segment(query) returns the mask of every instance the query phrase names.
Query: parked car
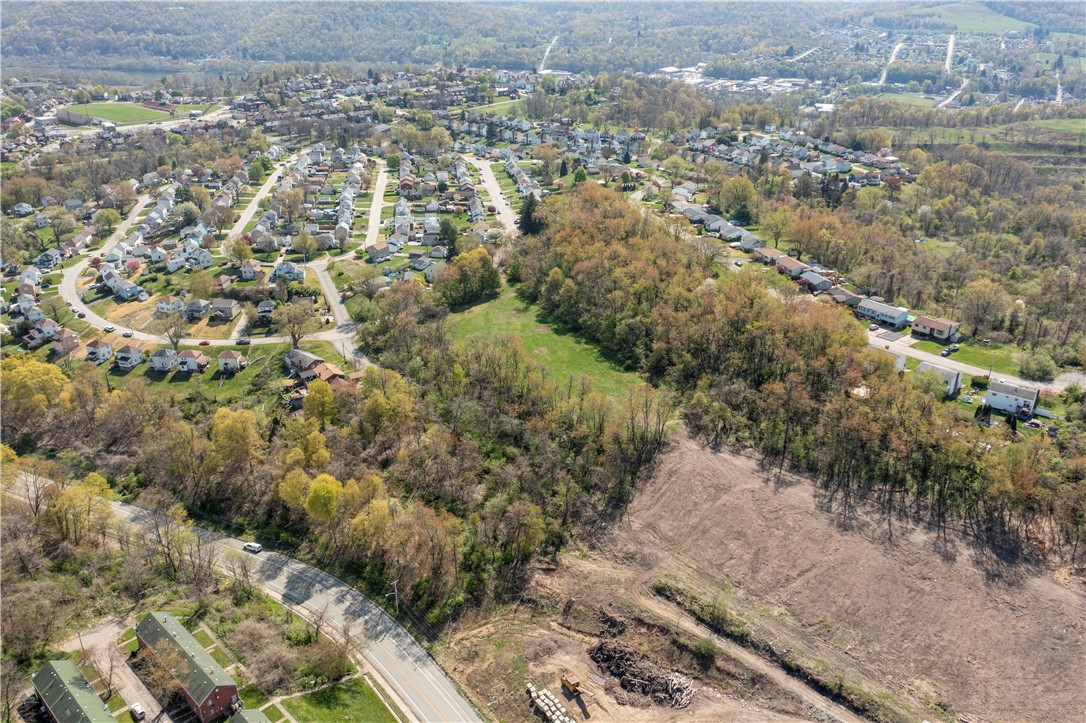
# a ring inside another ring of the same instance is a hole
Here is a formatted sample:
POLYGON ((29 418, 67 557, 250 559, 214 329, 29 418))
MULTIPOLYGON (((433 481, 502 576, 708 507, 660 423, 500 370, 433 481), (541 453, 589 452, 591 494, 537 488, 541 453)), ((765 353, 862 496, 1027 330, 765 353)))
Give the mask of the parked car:
POLYGON ((147 714, 141 704, 137 702, 138 703, 133 703, 130 707, 130 712, 133 718, 138 721, 140 720, 144 720, 147 714))
POLYGON ((86 314, 84 312, 80 312, 77 314, 78 318, 82 319, 86 318, 86 314))
POLYGON ((242 337, 238 339, 237 339, 236 343, 239 345, 247 345, 251 344, 251 339, 250 339, 246 337, 242 337))
POLYGON ((111 325, 106 325, 103 329, 104 332, 110 333, 114 331, 115 327, 111 325))
POLYGON ((878 324, 873 323, 868 326, 869 331, 877 331, 879 328, 878 324))
POLYGON ((211 341, 207 340, 203 340, 199 342, 200 347, 201 346, 209 346, 211 341))
POLYGON ((961 347, 960 346, 959 344, 953 344, 949 346, 949 348, 951 352, 955 352, 959 351, 961 347))
POLYGON ((258 543, 254 542, 247 542, 243 544, 243 549, 248 552, 256 554, 262 552, 262 545, 258 543))
POLYGON ((128 330, 128 331, 123 332, 122 336, 125 338, 131 338, 135 335, 132 331, 128 330))
POLYGON ((743 265, 742 261, 737 259, 733 262, 736 267, 742 267, 743 265))
POLYGON ((952 353, 950 348, 945 348, 940 352, 940 356, 945 357, 947 357, 952 353))

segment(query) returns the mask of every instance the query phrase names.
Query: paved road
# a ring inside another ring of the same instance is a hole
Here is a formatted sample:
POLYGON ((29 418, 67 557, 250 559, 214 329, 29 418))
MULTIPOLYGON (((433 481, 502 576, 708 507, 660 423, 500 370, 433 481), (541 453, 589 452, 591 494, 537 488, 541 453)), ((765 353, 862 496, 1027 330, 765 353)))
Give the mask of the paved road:
POLYGON ((952 67, 953 57, 956 37, 953 33, 949 35, 946 57, 944 65, 946 72, 951 73, 952 67))
POLYGON ((936 109, 941 109, 947 106, 962 94, 969 82, 969 78, 963 78, 961 86, 948 97, 936 105, 936 109))
POLYGON ((285 160, 285 165, 277 166, 254 196, 233 227, 231 234, 242 234, 246 226, 260 209, 260 202, 275 190, 282 175, 293 165, 297 158, 297 153, 285 160))
MULTIPOLYGON (((415 718, 422 721, 480 721, 479 716, 436 662, 411 636, 407 631, 363 594, 326 573, 286 556, 265 551, 256 558, 254 575, 264 590, 276 598, 314 614, 323 612, 334 635, 342 632, 344 620, 355 628, 352 637, 382 684, 406 704, 415 718)), ((146 524, 153 513, 130 505, 113 503, 118 517, 137 524, 146 524)), ((243 551, 243 541, 222 537, 197 527, 197 533, 215 541, 221 552, 230 550, 243 551)))
POLYGON ((885 85, 887 76, 891 65, 895 61, 898 54, 904 43, 897 43, 893 49, 890 57, 880 77, 878 84, 880 86, 885 85))
POLYGON ((490 197, 492 203, 496 208, 499 222, 505 229, 508 236, 512 237, 519 233, 517 226, 517 216, 508 200, 504 198, 501 187, 488 160, 472 157, 468 159, 470 163, 480 170, 482 181, 490 197))
POLYGON ((379 165, 378 175, 374 186, 370 209, 368 215, 367 230, 363 247, 368 248, 377 242, 381 227, 381 215, 384 204, 384 200, 389 174, 387 166, 383 161, 378 161, 379 165))
MULTIPOLYGON (((868 340, 871 347, 885 350, 895 354, 899 354, 955 371, 974 376, 988 376, 989 370, 960 362, 954 359, 953 355, 946 357, 914 348, 915 338, 907 335, 891 342, 879 337, 886 331, 881 330, 873 332, 868 330, 868 340)), ((1059 375, 1053 382, 1038 382, 998 373, 993 374, 994 378, 1033 389, 1053 389, 1061 391, 1071 384, 1086 385, 1086 372, 1069 372, 1059 375)))

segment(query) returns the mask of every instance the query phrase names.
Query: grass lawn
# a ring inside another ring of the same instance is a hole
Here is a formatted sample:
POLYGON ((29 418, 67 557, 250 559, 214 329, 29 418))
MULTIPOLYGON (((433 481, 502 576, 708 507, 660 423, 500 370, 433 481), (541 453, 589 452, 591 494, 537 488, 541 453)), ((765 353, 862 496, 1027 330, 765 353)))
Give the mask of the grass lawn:
POLYGON ((911 104, 926 106, 933 106, 938 102, 933 98, 926 98, 923 94, 905 93, 885 93, 878 96, 882 100, 895 100, 911 104))
POLYGON ((199 629, 193 633, 194 638, 206 649, 215 644, 215 643, 211 636, 204 629, 199 629))
POLYGON ((548 369, 553 379, 561 383, 571 375, 592 377, 599 392, 615 399, 624 399, 629 389, 643 381, 637 374, 625 371, 619 366, 606 359, 596 347, 572 333, 561 330, 555 325, 545 321, 542 310, 518 298, 510 287, 504 287, 498 298, 449 315, 447 324, 455 339, 462 342, 474 336, 511 334, 519 338, 532 357, 548 369))
POLYGON ((309 723, 358 722, 374 723, 381 721, 396 723, 396 720, 366 681, 359 677, 341 685, 334 686, 309 694, 283 700, 282 704, 295 719, 309 723))
MULTIPOLYGON (((952 354, 951 359, 987 370, 991 367, 995 374, 1018 375, 1019 366, 1014 356, 1019 352, 1014 348, 993 343, 989 346, 973 341, 965 341, 960 344, 960 350, 952 354)), ((914 342, 914 348, 937 354, 943 349, 944 345, 928 340, 914 342)))
POLYGON ((277 723, 285 718, 285 713, 278 706, 273 704, 262 710, 273 723, 277 723))
POLYGON ((962 32, 985 34, 990 33, 1000 33, 1008 31, 1022 31, 1030 29, 1034 25, 1001 14, 978 2, 958 2, 934 7, 926 6, 918 6, 915 11, 926 15, 931 14, 943 21, 956 25, 957 29, 962 32))
POLYGON ((265 705, 269 702, 269 698, 262 693, 255 685, 251 684, 239 690, 238 695, 245 704, 245 707, 251 709, 257 709, 265 705))
POLYGON ((215 646, 208 651, 214 660, 224 668, 226 668, 233 664, 233 662, 228 654, 218 646, 215 646))
POLYGON ((107 702, 107 706, 111 712, 115 713, 126 706, 127 704, 121 696, 115 693, 107 702))
POLYGON ((164 120, 171 117, 168 113, 147 108, 135 103, 113 102, 72 105, 71 110, 105 120, 121 123, 137 123, 164 120))
POLYGON ((210 113, 222 107, 222 105, 217 103, 206 104, 208 105, 194 104, 179 104, 177 107, 177 112, 178 116, 187 116, 190 111, 200 111, 205 114, 210 113))
POLYGON ((116 715, 116 717, 119 723, 136 723, 135 719, 134 719, 129 711, 124 712, 116 715))

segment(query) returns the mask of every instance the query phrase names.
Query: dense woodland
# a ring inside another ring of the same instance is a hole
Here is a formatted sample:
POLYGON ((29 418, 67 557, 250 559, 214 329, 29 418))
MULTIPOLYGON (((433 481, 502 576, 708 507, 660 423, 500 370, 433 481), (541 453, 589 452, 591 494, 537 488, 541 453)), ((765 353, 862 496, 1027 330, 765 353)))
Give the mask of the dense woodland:
POLYGON ((888 356, 868 348, 860 325, 845 309, 815 302, 809 297, 781 298, 745 275, 727 273, 707 280, 707 257, 689 243, 662 232, 616 194, 588 185, 546 206, 546 231, 523 240, 509 273, 523 281, 522 291, 561 321, 683 396, 682 416, 691 430, 711 443, 754 447, 776 465, 793 464, 810 471, 848 507, 855 495, 873 495, 890 510, 915 511, 940 524, 958 520, 988 539, 1020 540, 1034 534, 1064 559, 1075 559, 1086 534, 1086 489, 1082 474, 1082 426, 1079 420, 1054 442, 1040 435, 1016 442, 1010 429, 993 431, 977 428, 971 416, 938 401, 941 380, 933 387, 922 373, 907 381, 898 376, 888 356))

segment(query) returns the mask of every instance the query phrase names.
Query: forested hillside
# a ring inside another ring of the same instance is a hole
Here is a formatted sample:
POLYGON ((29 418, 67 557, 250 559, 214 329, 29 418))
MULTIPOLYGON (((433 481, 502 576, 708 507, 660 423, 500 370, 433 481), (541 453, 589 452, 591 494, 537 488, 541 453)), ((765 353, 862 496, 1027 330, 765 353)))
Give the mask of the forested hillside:
MULTIPOLYGON (((806 29, 789 30, 781 6, 773 4, 693 4, 605 3, 597 5, 536 3, 503 5, 419 3, 203 3, 179 6, 147 2, 91 3, 14 3, 4 6, 2 51, 7 66, 159 71, 192 69, 186 62, 216 59, 236 61, 294 61, 455 64, 523 69, 537 67, 551 38, 560 37, 547 62, 550 68, 573 71, 606 69, 646 71, 669 65, 692 64, 721 54, 751 48, 772 36, 781 42, 789 35, 806 36, 806 29)), ((808 21, 837 11, 829 4, 804 5, 808 21)))

